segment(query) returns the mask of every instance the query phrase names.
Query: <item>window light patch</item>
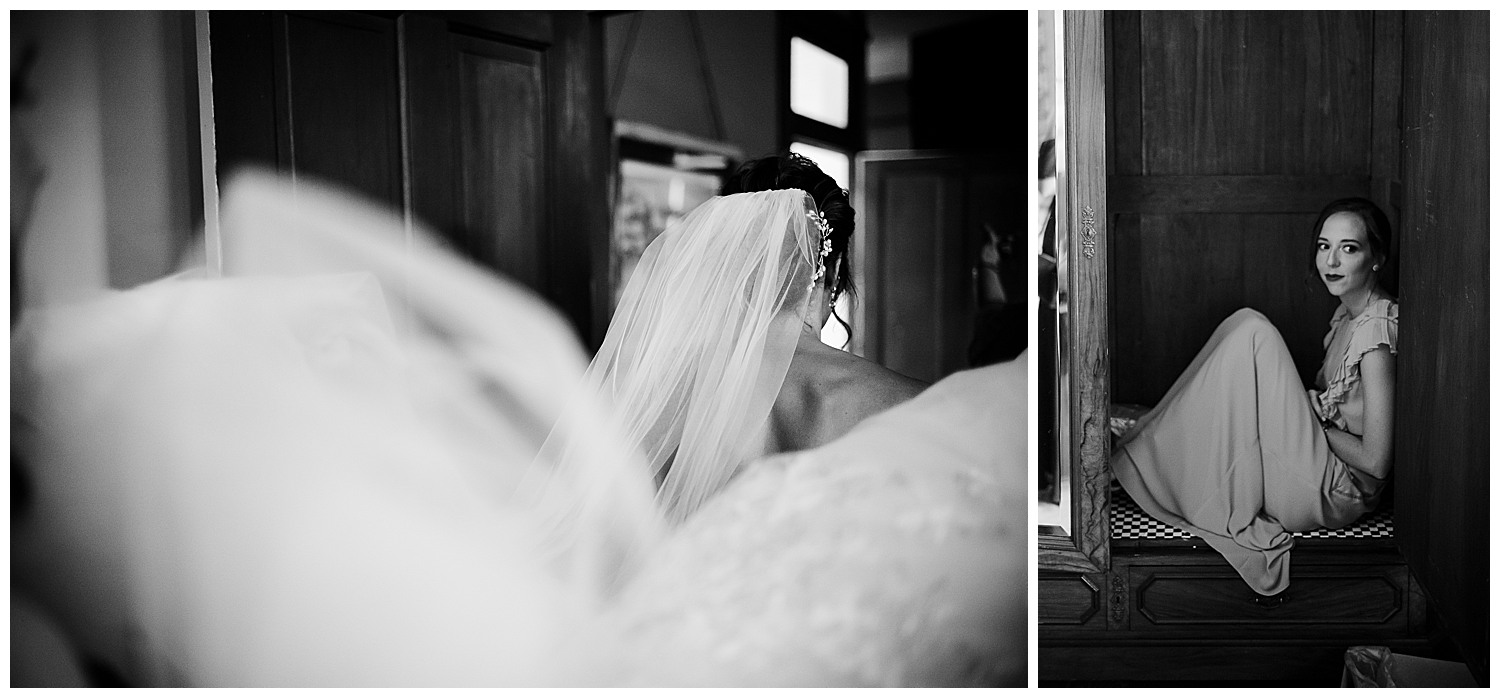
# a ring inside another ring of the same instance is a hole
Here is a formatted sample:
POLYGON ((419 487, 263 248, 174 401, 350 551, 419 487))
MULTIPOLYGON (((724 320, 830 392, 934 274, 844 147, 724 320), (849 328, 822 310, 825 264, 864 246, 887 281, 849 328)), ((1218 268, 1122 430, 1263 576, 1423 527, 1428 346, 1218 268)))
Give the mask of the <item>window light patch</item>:
POLYGON ((840 128, 847 128, 849 124, 849 70, 847 62, 831 53, 799 37, 792 37, 791 42, 791 109, 798 114, 840 128))

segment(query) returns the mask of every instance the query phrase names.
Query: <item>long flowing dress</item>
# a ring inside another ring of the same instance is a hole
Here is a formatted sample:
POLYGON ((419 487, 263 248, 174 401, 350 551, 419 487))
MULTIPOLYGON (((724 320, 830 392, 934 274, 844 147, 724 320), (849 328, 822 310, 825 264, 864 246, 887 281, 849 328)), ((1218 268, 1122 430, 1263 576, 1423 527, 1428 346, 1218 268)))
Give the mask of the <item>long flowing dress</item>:
MULTIPOLYGON (((679 454, 671 470, 707 485, 666 501, 656 492, 637 420, 601 400, 571 329, 532 294, 410 236, 401 219, 300 182, 294 199, 271 180, 248 178, 225 189, 225 278, 174 277, 71 306, 29 313, 12 335, 13 436, 35 486, 28 514, 12 523, 13 580, 52 612, 80 649, 140 685, 243 686, 893 685, 1015 685, 1026 680, 1026 360, 958 373, 820 449, 765 458, 749 449, 756 427, 695 406, 686 414, 717 422, 723 462, 685 452, 680 438, 656 449, 679 454)), ((762 249, 806 259, 808 230, 797 207, 762 249)), ((774 284, 766 308, 801 307, 777 293, 807 293, 811 264, 802 263, 774 284)), ((744 404, 760 405, 781 379, 750 371, 744 404)), ((725 358, 741 369, 784 361, 762 350, 725 358)), ((754 297, 761 286, 747 278, 711 314, 754 297)), ((761 318, 752 335, 774 335, 780 320, 761 318)), ((651 353, 600 352, 625 362, 650 360, 651 353)), ((724 354, 704 349, 698 368, 724 354)))
POLYGON ((1363 403, 1359 372, 1360 357, 1381 346, 1396 352, 1397 304, 1378 300, 1352 319, 1340 305, 1324 343, 1326 356, 1315 391, 1305 391, 1280 333, 1262 314, 1248 308, 1238 311, 1223 321, 1161 401, 1124 436, 1110 463, 1115 477, 1142 509, 1157 519, 1197 535, 1222 554, 1252 589, 1265 596, 1280 593, 1289 583, 1289 554, 1293 546, 1292 532, 1345 526, 1377 505, 1383 484, 1355 471, 1332 452, 1319 421, 1326 418, 1357 434, 1362 432, 1363 403))

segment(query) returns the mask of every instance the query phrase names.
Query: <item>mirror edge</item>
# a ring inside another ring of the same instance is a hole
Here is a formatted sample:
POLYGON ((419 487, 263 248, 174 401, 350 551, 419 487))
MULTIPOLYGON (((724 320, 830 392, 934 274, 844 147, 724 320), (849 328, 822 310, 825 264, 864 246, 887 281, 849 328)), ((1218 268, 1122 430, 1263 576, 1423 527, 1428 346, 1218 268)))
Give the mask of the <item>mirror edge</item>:
POLYGON ((1063 38, 1056 57, 1064 73, 1064 137, 1058 191, 1059 242, 1066 239, 1069 258, 1067 340, 1071 350, 1067 358, 1070 387, 1068 394, 1070 428, 1058 432, 1071 434, 1066 445, 1071 473, 1071 527, 1068 535, 1038 535, 1038 569, 1092 573, 1108 571, 1110 563, 1108 440, 1109 357, 1108 340, 1106 200, 1104 12, 1099 10, 1071 11, 1061 12, 1063 38))

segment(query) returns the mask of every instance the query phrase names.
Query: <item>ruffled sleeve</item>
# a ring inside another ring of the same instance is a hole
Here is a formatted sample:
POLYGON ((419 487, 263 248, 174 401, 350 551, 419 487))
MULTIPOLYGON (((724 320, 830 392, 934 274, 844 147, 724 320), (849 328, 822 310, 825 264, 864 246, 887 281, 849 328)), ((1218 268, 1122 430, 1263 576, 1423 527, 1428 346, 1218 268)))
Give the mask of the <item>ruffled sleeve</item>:
POLYGON ((1389 300, 1374 301, 1375 307, 1361 314, 1354 322, 1349 349, 1345 357, 1345 364, 1357 364, 1364 354, 1380 346, 1387 346, 1393 355, 1397 352, 1398 304, 1389 300))
POLYGON ((1333 405, 1344 402, 1344 396, 1360 382, 1359 364, 1364 355, 1381 346, 1387 347, 1393 356, 1397 353, 1398 315, 1398 304, 1390 300, 1378 300, 1351 321, 1350 340, 1342 358, 1330 375, 1326 375, 1327 389, 1320 397, 1325 413, 1330 412, 1333 405))

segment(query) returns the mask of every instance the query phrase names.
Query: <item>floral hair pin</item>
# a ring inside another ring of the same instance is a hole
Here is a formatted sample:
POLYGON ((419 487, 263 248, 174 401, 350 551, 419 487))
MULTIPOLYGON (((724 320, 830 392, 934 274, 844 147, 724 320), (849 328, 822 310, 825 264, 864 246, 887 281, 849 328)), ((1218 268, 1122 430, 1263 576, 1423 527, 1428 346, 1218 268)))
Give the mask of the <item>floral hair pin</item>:
POLYGON ((808 288, 809 292, 813 290, 818 282, 823 278, 825 271, 825 262, 832 249, 831 227, 823 213, 815 210, 806 212, 807 216, 819 230, 821 239, 819 258, 812 280, 808 288))

